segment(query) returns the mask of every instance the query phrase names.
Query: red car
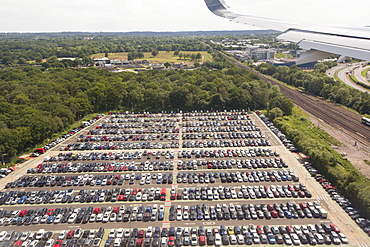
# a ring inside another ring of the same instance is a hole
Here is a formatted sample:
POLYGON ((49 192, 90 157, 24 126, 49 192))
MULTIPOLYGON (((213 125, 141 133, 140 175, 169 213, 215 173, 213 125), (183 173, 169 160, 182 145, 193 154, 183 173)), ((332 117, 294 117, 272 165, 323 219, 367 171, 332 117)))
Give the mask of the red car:
POLYGON ((168 246, 170 247, 174 246, 175 242, 175 238, 172 236, 170 236, 168 242, 168 246))
POLYGON ((143 242, 143 239, 141 238, 139 238, 136 243, 136 246, 139 246, 137 247, 142 246, 143 242))
POLYGON ((93 213, 95 214, 99 214, 100 210, 100 207, 98 207, 94 209, 93 213))
POLYGON ((338 227, 334 224, 330 224, 331 230, 337 233, 340 233, 340 231, 338 227))
POLYGON ((46 213, 48 215, 52 215, 54 211, 54 209, 48 209, 46 213))
POLYGON ((64 240, 56 240, 56 243, 55 241, 53 247, 60 247, 62 245, 63 241, 64 240))
POLYGON ((66 238, 68 239, 72 239, 74 235, 74 230, 70 230, 67 234, 66 238))
POLYGON ((22 247, 23 242, 22 241, 18 241, 16 242, 15 242, 13 246, 16 247, 22 247))
POLYGON ((264 234, 264 230, 262 226, 263 225, 257 225, 256 229, 257 227, 257 232, 260 236, 260 234, 264 234))

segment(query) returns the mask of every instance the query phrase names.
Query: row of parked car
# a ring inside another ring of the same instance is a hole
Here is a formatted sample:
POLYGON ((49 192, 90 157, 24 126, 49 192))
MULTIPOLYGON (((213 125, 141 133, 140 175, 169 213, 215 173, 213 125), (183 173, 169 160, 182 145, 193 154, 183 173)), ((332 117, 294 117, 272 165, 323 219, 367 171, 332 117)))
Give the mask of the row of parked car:
POLYGON ((266 226, 249 224, 249 226, 231 226, 227 227, 223 225, 216 228, 193 227, 191 228, 187 227, 167 228, 160 229, 159 227, 154 228, 150 227, 144 230, 140 230, 135 227, 133 230, 120 228, 110 230, 105 246, 122 246, 137 247, 142 246, 146 247, 201 246, 215 246, 265 244, 279 244, 292 245, 309 244, 313 245, 320 244, 344 244, 348 243, 346 236, 334 225, 328 225, 324 224, 309 225, 297 226, 299 225, 289 226, 266 226))
POLYGON ((317 182, 319 182, 326 191, 334 201, 336 201, 351 218, 353 220, 370 236, 370 220, 363 216, 360 211, 353 207, 351 202, 341 194, 339 190, 334 186, 330 183, 331 182, 315 168, 310 163, 306 162, 303 166, 308 170, 312 177, 314 177, 317 182))
POLYGON ((0 192, 0 205, 32 204, 42 204, 65 203, 71 203, 75 202, 82 203, 91 203, 125 201, 165 201, 167 194, 166 188, 145 188, 121 189, 118 187, 114 189, 83 190, 75 191, 72 189, 57 191, 59 190, 47 191, 20 191, 0 192))
POLYGON ((104 243, 101 243, 105 233, 105 231, 102 227, 96 230, 86 230, 84 231, 80 229, 72 230, 63 230, 59 233, 54 234, 53 232, 42 229, 36 232, 26 231, 21 232, 9 231, 4 231, 0 233, 0 240, 5 234, 4 240, 0 244, 0 246, 35 247, 54 247, 75 246, 84 247, 88 246, 99 247, 104 243))
POLYGON ((177 170, 194 170, 203 169, 258 169, 263 168, 261 169, 272 168, 287 168, 288 166, 283 159, 279 158, 255 158, 257 159, 251 158, 253 159, 236 159, 202 160, 179 160, 177 164, 177 170))
POLYGON ((122 143, 124 142, 87 142, 71 143, 66 146, 60 148, 61 151, 84 150, 121 150, 144 149, 163 149, 178 148, 179 146, 179 142, 177 141, 173 141, 170 143, 162 143, 140 142, 136 143, 132 142, 122 143))
MULTIPOLYGON (((31 176, 23 176, 12 182, 6 184, 5 188, 33 187, 56 186, 68 187, 75 186, 87 186, 85 185, 95 186, 124 185, 122 184, 133 185, 137 183, 141 185, 148 184, 172 184, 174 181, 173 173, 137 173, 118 174, 96 175, 91 174, 77 175, 53 175, 31 176)), ((274 182, 288 181, 299 182, 299 177, 290 170, 285 170, 261 171, 226 172, 181 172, 176 175, 175 183, 186 183, 190 184, 195 183, 216 183, 214 182, 229 183, 260 182, 269 181, 274 182)), ((164 164, 162 170, 173 170, 173 165, 169 164, 164 164)), ((49 172, 51 169, 47 169, 49 172)))
MULTIPOLYGON (((126 135, 118 133, 108 133, 99 134, 94 130, 90 130, 87 135, 81 135, 77 138, 77 142, 81 142, 102 141, 133 141, 131 142, 140 141, 153 141, 157 140, 162 141, 179 140, 179 134, 162 134, 164 135, 156 134, 142 134, 144 135, 136 134, 128 134, 126 135)), ((114 129, 109 131, 116 131, 118 132, 118 130, 114 129)), ((106 132, 109 130, 103 130, 106 132)))
POLYGON ((227 187, 220 186, 218 187, 209 187, 183 188, 177 189, 183 192, 176 191, 177 194, 171 192, 170 200, 222 200, 239 199, 274 198, 310 198, 313 196, 306 188, 302 183, 298 185, 281 185, 249 186, 241 185, 241 188, 227 187))
POLYGON ((24 225, 47 224, 58 224, 63 223, 74 224, 81 224, 100 222, 104 223, 113 222, 144 221, 144 222, 153 221, 164 221, 164 205, 159 205, 155 204, 152 206, 137 206, 133 207, 124 205, 112 207, 91 207, 76 208, 72 207, 54 208, 41 208, 26 210, 0 210, 0 225, 3 226, 15 225, 20 226, 24 225))
MULTIPOLYGON (((249 132, 253 134, 262 134, 259 127, 258 127, 253 124, 246 124, 241 123, 240 126, 233 126, 221 127, 217 125, 209 127, 203 126, 199 123, 193 123, 191 124, 187 123, 183 124, 182 132, 187 134, 190 133, 202 133, 202 139, 214 138, 215 139, 234 139, 243 138, 248 138, 249 132)), ((224 124, 228 126, 228 123, 224 124)), ((247 122, 250 123, 252 122, 247 122)))
POLYGON ((277 128, 274 125, 267 117, 260 112, 256 112, 257 114, 260 118, 281 141, 291 152, 297 152, 298 150, 288 138, 277 128))
POLYGON ((54 173, 52 174, 61 173, 75 173, 98 172, 113 172, 136 171, 143 171, 174 170, 174 161, 167 161, 163 162, 157 161, 150 161, 138 163, 133 162, 135 161, 127 162, 111 161, 113 162, 104 162, 82 163, 75 163, 71 162, 65 163, 52 163, 50 162, 37 165, 37 167, 28 169, 27 172, 32 174, 39 173, 54 173))
POLYGON ((105 123, 116 123, 137 122, 145 123, 152 122, 163 122, 180 121, 180 118, 181 114, 179 113, 166 112, 162 113, 154 112, 149 113, 145 112, 138 112, 134 113, 124 112, 115 112, 113 113, 109 113, 107 114, 111 117, 106 119, 105 123))
POLYGON ((99 128, 117 128, 124 129, 129 128, 127 129, 134 128, 149 128, 153 127, 157 128, 168 127, 176 127, 176 122, 180 121, 180 119, 178 118, 163 118, 161 119, 157 118, 153 118, 142 121, 132 121, 132 118, 127 118, 125 117, 124 119, 120 118, 111 117, 111 118, 106 120, 103 124, 99 125, 99 128))
MULTIPOLYGON (((174 161, 150 161, 135 163, 135 161, 125 162, 116 161, 85 163, 80 163, 81 161, 77 163, 72 162, 64 163, 53 163, 50 157, 45 157, 44 162, 45 163, 39 164, 34 168, 27 169, 27 173, 35 174, 36 173, 69 173, 102 172, 142 171, 174 170, 174 161)), ((286 162, 281 158, 261 158, 243 159, 235 158, 237 159, 200 160, 179 160, 176 165, 177 170, 187 170, 210 169, 248 169, 271 168, 287 168, 288 166, 286 162)))
MULTIPOLYGON (((195 144, 197 143, 193 142, 186 141, 182 143, 182 148, 198 148, 223 147, 240 147, 257 146, 261 146, 265 147, 267 146, 271 146, 271 143, 267 140, 263 138, 256 138, 252 139, 234 140, 220 140, 210 141, 212 140, 204 141, 200 141, 198 142, 199 146, 195 144)), ((198 139, 196 138, 191 138, 191 137, 188 139, 198 139)))
POLYGON ((247 226, 228 226, 223 225, 213 228, 197 227, 177 227, 163 228, 150 226, 145 229, 137 229, 139 228, 127 229, 122 228, 114 229, 110 229, 105 243, 101 243, 106 231, 102 228, 95 230, 63 230, 58 233, 49 232, 42 229, 36 232, 25 231, 21 232, 9 231, 4 231, 0 232, 0 246, 51 246, 55 247, 66 246, 76 246, 80 247, 84 246, 127 247, 161 247, 202 246, 241 245, 264 244, 279 244, 292 245, 309 244, 313 245, 320 244, 347 244, 348 240, 344 234, 340 232, 339 228, 332 224, 323 223, 314 225, 272 226, 255 225, 251 224, 247 226))
POLYGON ((272 182, 279 181, 277 182, 286 181, 291 181, 298 182, 300 178, 291 171, 287 170, 262 171, 256 170, 258 171, 251 171, 243 172, 245 171, 227 172, 209 172, 197 172, 199 173, 191 172, 179 172, 177 176, 176 183, 188 183, 190 184, 195 183, 216 183, 214 182, 229 183, 264 182, 265 181, 272 182))
POLYGON ((263 156, 261 157, 279 156, 279 152, 274 152, 270 149, 262 148, 247 148, 245 149, 228 149, 210 150, 206 150, 202 149, 198 150, 192 149, 194 150, 183 150, 178 152, 178 158, 187 158, 189 159, 193 157, 198 158, 222 158, 235 157, 233 158, 240 157, 258 157, 263 156))
POLYGON ((68 138, 72 136, 77 133, 84 128, 88 127, 89 126, 104 116, 104 114, 100 114, 91 119, 92 120, 82 122, 80 126, 69 131, 68 133, 64 134, 60 137, 53 140, 52 141, 41 148, 37 149, 35 153, 33 153, 33 156, 37 156, 41 153, 43 153, 47 150, 54 147, 58 144, 64 141, 68 138), (41 152, 37 151, 40 150, 41 150, 41 152))
POLYGON ((214 205, 202 204, 198 204, 195 206, 191 206, 171 205, 169 219, 170 221, 193 220, 237 220, 254 220, 261 219, 284 218, 290 219, 307 218, 326 218, 327 214, 326 210, 322 208, 320 204, 308 202, 309 203, 295 203, 287 202, 289 203, 261 204, 242 204, 242 205, 230 203, 231 204, 218 204, 214 205))
POLYGON ((200 119, 198 118, 194 118, 190 121, 188 120, 183 123, 183 128, 190 127, 205 127, 214 126, 219 127, 224 126, 228 127, 233 126, 255 126, 255 125, 254 121, 250 120, 249 116, 244 119, 234 120, 222 119, 218 119, 210 120, 207 118, 200 119))
POLYGON ((149 151, 146 150, 142 151, 129 152, 127 151, 119 152, 92 152, 74 153, 70 152, 60 153, 56 156, 48 157, 48 161, 75 161, 80 160, 84 161, 95 160, 132 160, 141 159, 145 157, 149 160, 152 156, 157 159, 163 158, 168 159, 174 159, 174 152, 169 150, 165 151, 164 150, 160 151, 161 150, 155 151, 149 151))
POLYGON ((248 112, 244 110, 232 110, 230 111, 215 111, 211 112, 207 111, 202 111, 196 112, 198 111, 190 112, 182 113, 183 121, 189 121, 189 117, 198 121, 214 121, 216 120, 221 121, 242 120, 250 120, 250 118, 248 112))

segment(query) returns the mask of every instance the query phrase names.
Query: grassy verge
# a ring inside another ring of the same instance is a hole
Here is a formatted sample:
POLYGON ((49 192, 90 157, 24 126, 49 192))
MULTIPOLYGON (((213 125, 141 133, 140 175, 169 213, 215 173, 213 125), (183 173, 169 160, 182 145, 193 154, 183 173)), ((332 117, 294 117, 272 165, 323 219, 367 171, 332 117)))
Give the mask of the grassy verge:
POLYGON ((369 85, 359 81, 354 75, 350 74, 349 77, 350 79, 358 85, 364 88, 369 89, 370 89, 370 86, 369 85))
POLYGON ((343 67, 342 69, 338 70, 335 71, 334 75, 334 79, 339 82, 341 83, 345 83, 339 79, 338 74, 340 71, 344 69, 343 67))
MULTIPOLYGON (((140 59, 134 59, 137 60, 147 60, 151 62, 159 62, 163 63, 168 62, 176 63, 187 62, 191 62, 191 61, 187 59, 188 60, 181 59, 177 56, 175 56, 173 51, 168 52, 164 51, 159 51, 158 55, 154 58, 151 52, 144 52, 144 58, 140 59)), ((211 54, 210 54, 205 51, 181 51, 180 53, 184 54, 195 55, 199 53, 201 54, 202 58, 200 62, 211 61, 212 61, 212 57, 211 54)), ((128 52, 123 52, 119 53, 109 53, 109 59, 114 60, 128 60, 128 52)), ((91 57, 92 59, 97 58, 101 58, 105 56, 105 53, 96 53, 98 54, 93 54, 91 57)))
POLYGON ((345 159, 330 146, 339 144, 333 137, 313 124, 303 115, 299 109, 294 109, 293 115, 275 119, 274 123, 295 145, 300 150, 311 157, 312 163, 319 171, 329 179, 332 184, 340 190, 342 194, 352 202, 355 207, 362 211, 363 215, 370 216, 370 181, 357 170, 349 161, 345 159))
POLYGON ((367 73, 370 69, 370 67, 366 69, 365 69, 361 72, 363 77, 367 78, 367 73))

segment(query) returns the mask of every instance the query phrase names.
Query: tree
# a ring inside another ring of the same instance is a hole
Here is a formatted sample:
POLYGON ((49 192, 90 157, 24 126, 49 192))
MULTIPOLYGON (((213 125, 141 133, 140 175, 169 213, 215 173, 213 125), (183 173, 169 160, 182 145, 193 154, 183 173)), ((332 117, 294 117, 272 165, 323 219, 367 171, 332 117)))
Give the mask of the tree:
POLYGON ((128 60, 131 61, 135 59, 134 55, 130 52, 129 54, 128 52, 128 60))
POLYGON ((174 52, 174 56, 178 56, 179 54, 179 50, 175 50, 174 52))
POLYGON ((170 68, 171 67, 171 63, 167 62, 165 64, 164 62, 164 66, 167 68, 170 68))
POLYGON ((107 57, 108 59, 109 55, 106 51, 105 56, 106 57, 107 57))
POLYGON ((272 120, 274 120, 276 118, 281 117, 283 116, 283 112, 280 108, 276 107, 272 109, 268 112, 268 117, 272 120))
POLYGON ((314 70, 317 72, 321 73, 325 73, 328 69, 329 67, 323 63, 316 63, 314 66, 314 70))
POLYGON ((151 54, 155 57, 158 55, 158 50, 157 49, 153 49, 151 54))
POLYGON ((138 52, 137 55, 137 57, 141 59, 144 58, 144 53, 142 52, 138 52))
POLYGON ((201 60, 202 58, 201 54, 199 53, 197 53, 196 58, 196 60, 201 60))
POLYGON ((25 59, 21 57, 22 58, 19 58, 17 63, 20 64, 26 64, 26 60, 25 59))
POLYGON ((284 97, 281 102, 281 103, 280 107, 284 114, 285 115, 291 115, 294 107, 294 104, 292 100, 288 98, 284 97))
POLYGON ((86 56, 82 58, 82 64, 85 66, 90 66, 94 64, 94 61, 88 56, 86 56))

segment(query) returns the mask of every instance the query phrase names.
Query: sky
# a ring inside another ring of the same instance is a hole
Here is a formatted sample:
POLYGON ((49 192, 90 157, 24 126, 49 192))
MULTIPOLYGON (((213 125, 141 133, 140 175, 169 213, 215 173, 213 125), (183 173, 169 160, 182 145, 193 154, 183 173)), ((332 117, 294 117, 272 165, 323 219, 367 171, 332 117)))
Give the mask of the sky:
MULTIPOLYGON (((214 15, 209 11, 203 0, 62 0, 0 0, 0 32, 55 32, 70 31, 103 32, 155 31, 196 31, 219 30, 252 30, 256 28, 232 22, 214 15)), ((368 0, 313 0, 226 0, 230 7, 240 13, 289 21, 334 26, 361 27, 370 24, 370 16, 368 12, 368 0)))

